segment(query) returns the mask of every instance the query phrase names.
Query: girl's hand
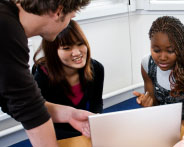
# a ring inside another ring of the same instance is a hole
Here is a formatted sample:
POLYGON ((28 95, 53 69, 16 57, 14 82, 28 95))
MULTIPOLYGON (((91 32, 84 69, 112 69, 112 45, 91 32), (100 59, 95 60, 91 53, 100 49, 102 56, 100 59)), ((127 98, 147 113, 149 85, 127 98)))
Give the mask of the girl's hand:
POLYGON ((137 95, 137 100, 136 98, 137 103, 144 107, 154 106, 153 105, 153 99, 150 95, 148 91, 144 94, 140 93, 136 91, 134 91, 133 93, 136 97, 137 95))

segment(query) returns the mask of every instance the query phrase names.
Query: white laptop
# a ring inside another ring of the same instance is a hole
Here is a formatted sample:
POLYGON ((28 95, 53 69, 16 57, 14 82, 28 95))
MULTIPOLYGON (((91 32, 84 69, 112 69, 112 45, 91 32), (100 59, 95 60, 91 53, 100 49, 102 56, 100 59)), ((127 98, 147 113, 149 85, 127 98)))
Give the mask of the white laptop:
POLYGON ((180 131, 181 121, 182 103, 175 103, 177 104, 172 104, 157 106, 142 108, 123 111, 112 112, 108 113, 100 114, 89 116, 90 129, 91 133, 92 146, 95 147, 171 147, 175 144, 180 140, 180 131))

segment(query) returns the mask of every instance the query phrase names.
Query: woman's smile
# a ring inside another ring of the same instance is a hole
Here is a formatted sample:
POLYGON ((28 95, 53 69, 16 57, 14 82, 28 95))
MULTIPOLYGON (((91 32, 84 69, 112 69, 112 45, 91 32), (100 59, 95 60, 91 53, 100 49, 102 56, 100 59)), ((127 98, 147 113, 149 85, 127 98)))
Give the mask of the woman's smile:
POLYGON ((73 58, 72 61, 73 61, 78 64, 82 62, 83 57, 82 54, 78 56, 73 58))

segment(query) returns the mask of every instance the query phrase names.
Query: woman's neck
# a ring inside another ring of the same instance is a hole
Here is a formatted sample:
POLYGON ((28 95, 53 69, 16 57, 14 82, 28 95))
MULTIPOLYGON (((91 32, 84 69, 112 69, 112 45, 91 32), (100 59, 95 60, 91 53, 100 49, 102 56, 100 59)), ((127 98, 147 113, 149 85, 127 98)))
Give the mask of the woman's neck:
POLYGON ((67 68, 64 68, 66 78, 70 85, 73 86, 79 83, 80 83, 79 75, 78 70, 69 68, 65 67, 67 68))

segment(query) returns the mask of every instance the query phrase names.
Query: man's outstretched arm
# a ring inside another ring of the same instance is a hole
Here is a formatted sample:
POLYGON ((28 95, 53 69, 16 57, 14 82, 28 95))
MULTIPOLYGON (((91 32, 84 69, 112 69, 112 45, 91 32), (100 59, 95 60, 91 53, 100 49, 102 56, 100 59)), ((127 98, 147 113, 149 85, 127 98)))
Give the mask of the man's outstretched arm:
POLYGON ((89 115, 93 115, 93 113, 83 110, 72 108, 74 107, 67 106, 56 104, 51 103, 49 102, 45 102, 46 107, 47 107, 50 114, 52 118, 53 122, 60 123, 69 123, 72 127, 81 132, 84 136, 89 137, 90 137, 90 132, 88 118, 89 115))
POLYGON ((58 147, 58 146, 55 133, 53 125, 52 119, 49 119, 48 121, 41 125, 32 129, 28 130, 26 130, 26 132, 30 140, 33 147, 58 147))

